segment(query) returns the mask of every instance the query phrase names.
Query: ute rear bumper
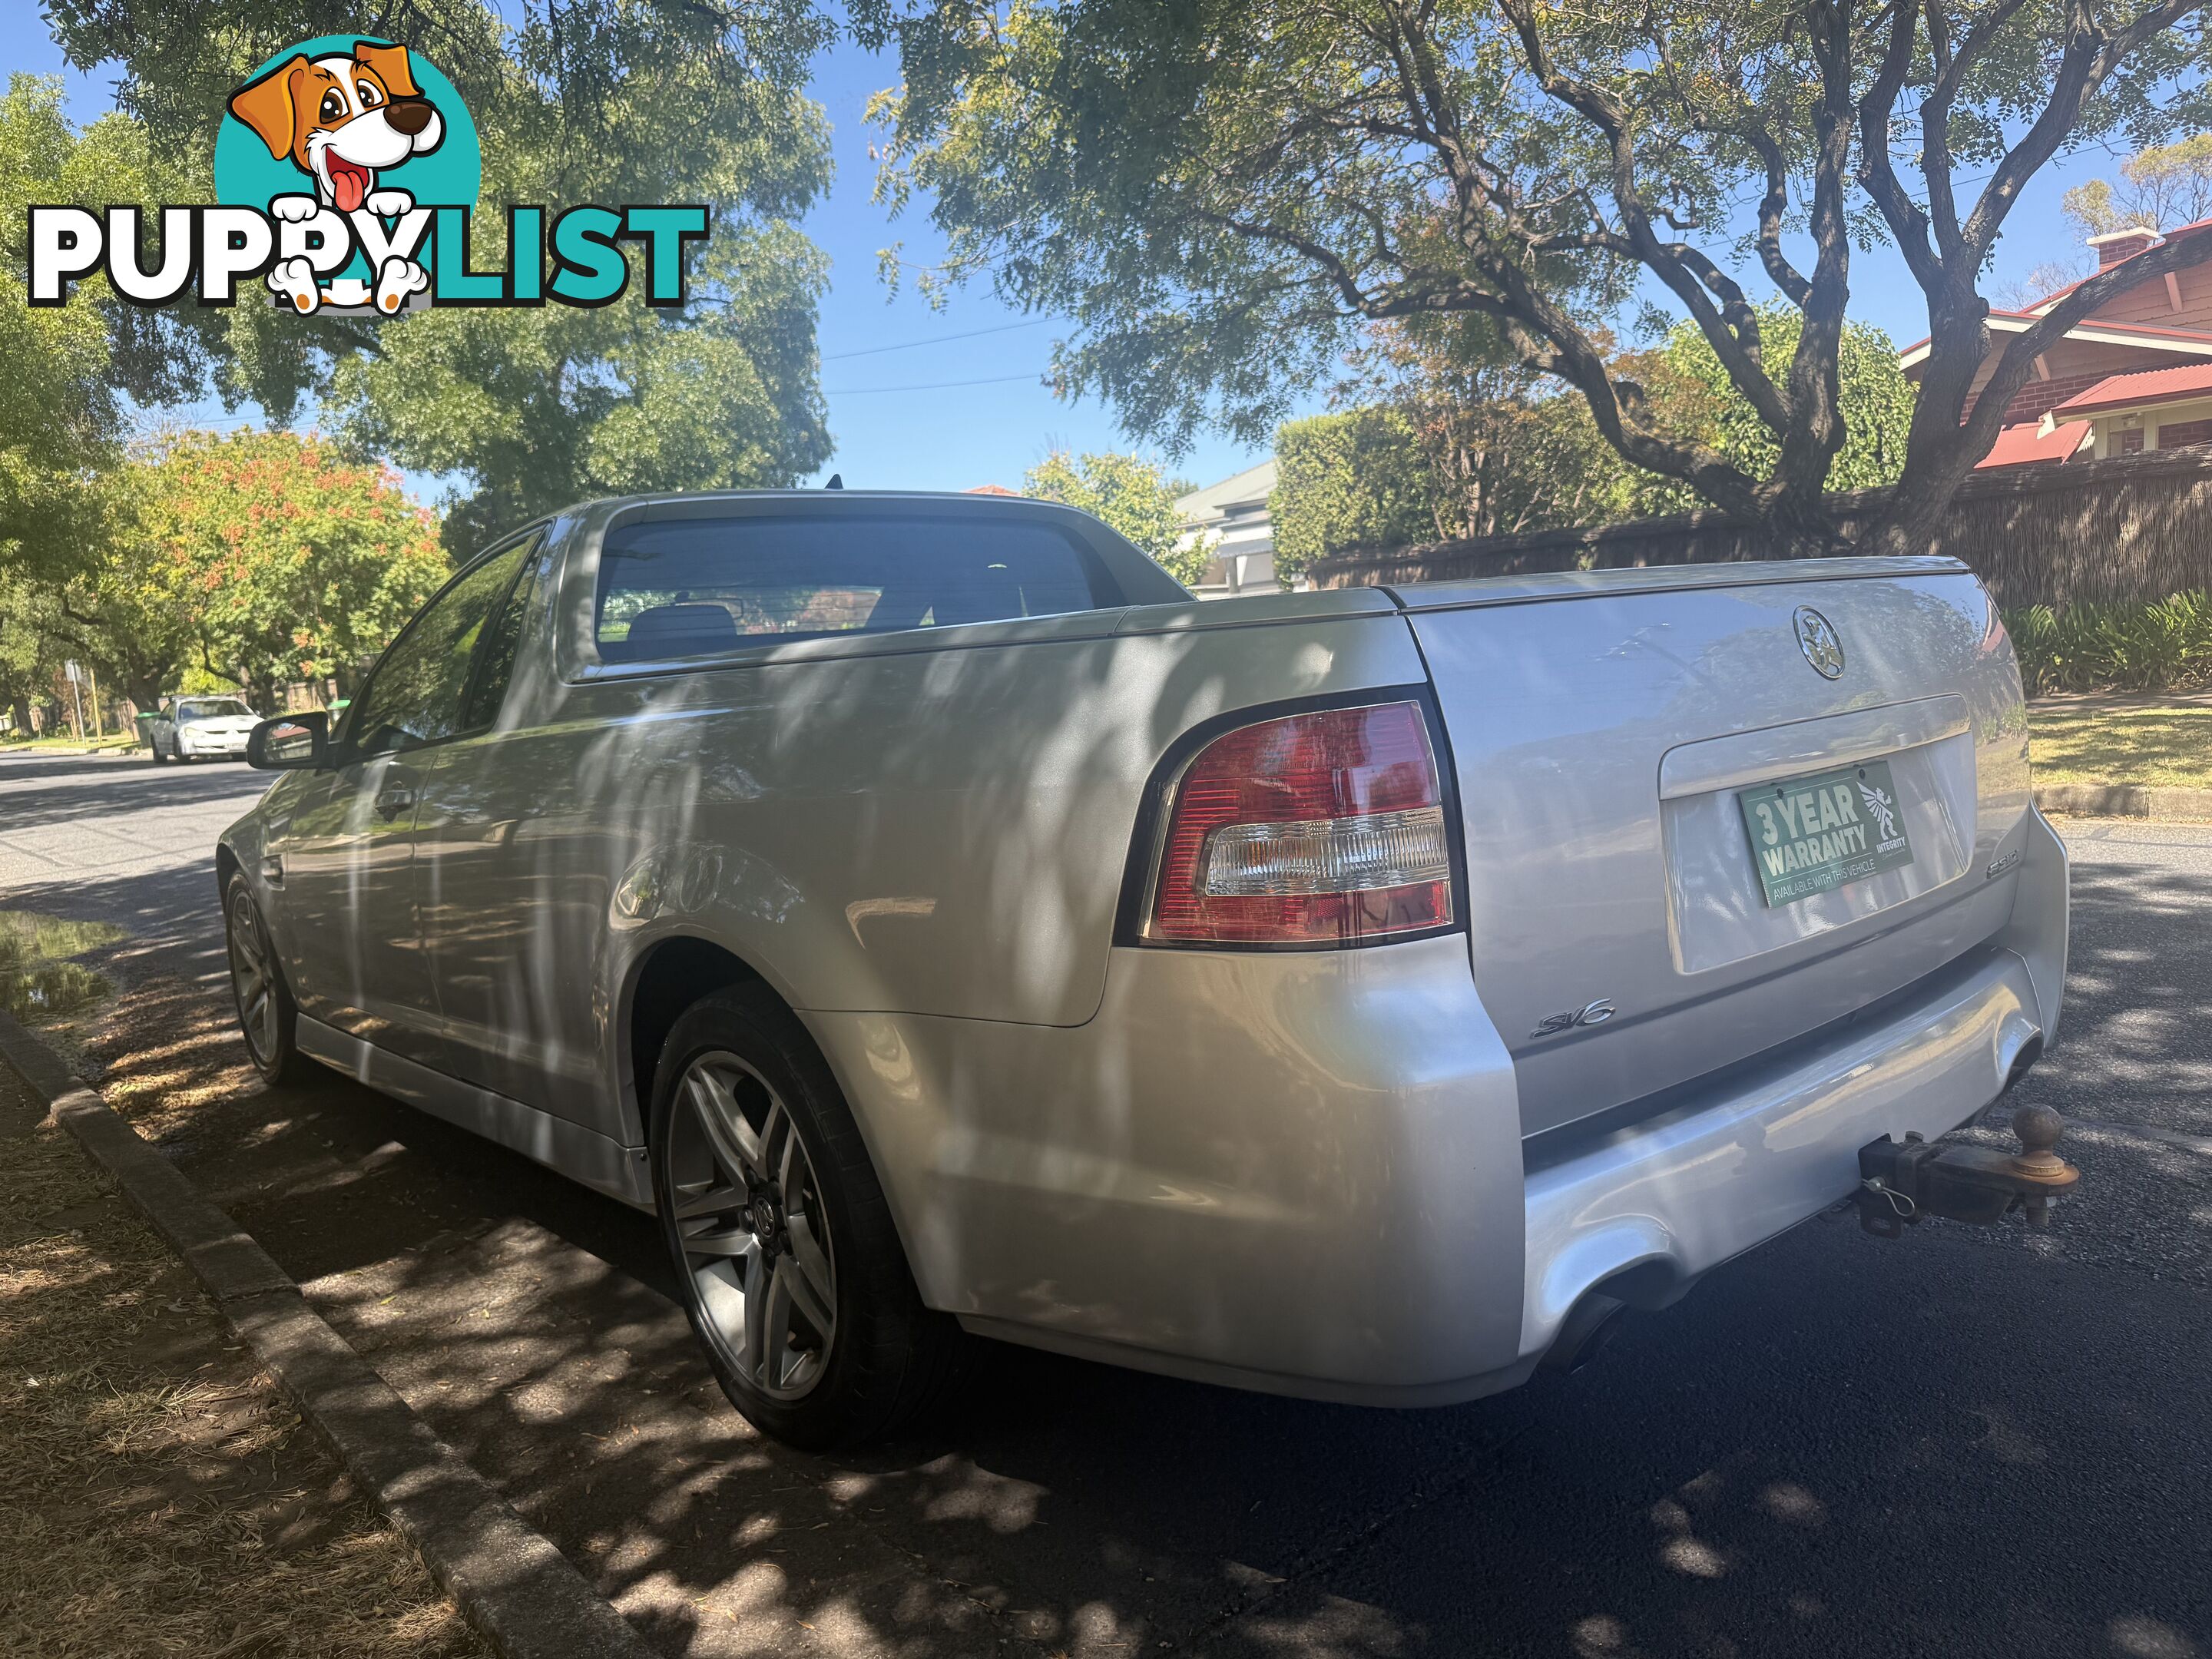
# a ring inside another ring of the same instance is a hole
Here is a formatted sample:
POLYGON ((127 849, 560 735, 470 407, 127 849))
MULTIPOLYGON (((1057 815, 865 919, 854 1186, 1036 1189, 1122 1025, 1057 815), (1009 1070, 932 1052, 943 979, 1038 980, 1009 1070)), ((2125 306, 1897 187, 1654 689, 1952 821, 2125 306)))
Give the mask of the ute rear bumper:
POLYGON ((1999 947, 1942 976, 1903 1008, 1731 1083, 1722 1095, 1626 1129, 1528 1175, 1521 1351, 1525 1357, 1543 1355, 1578 1300, 1601 1286, 1632 1303, 1670 1301, 1704 1273, 1849 1196, 1859 1185, 1859 1148, 1884 1136, 1938 1136, 1968 1121, 2002 1093, 2023 1055, 2033 1057, 2044 1036, 2027 964, 2017 953, 1999 947))
POLYGON ((1069 1029, 887 1014, 805 1014, 856 1110, 925 1300, 983 1334, 1156 1372, 1299 1396, 1390 1407, 1447 1404, 1509 1389, 1576 1336, 1570 1316, 1595 1292, 1649 1306, 1672 1300, 1705 1272, 1850 1195, 1858 1185, 1858 1150, 1885 1135, 1942 1134, 1991 1103, 2054 1030, 2064 964, 2065 860, 2057 839, 2031 813, 2021 864, 1990 878, 2015 884, 2012 924, 1994 939, 1856 1019, 1669 1097, 1665 1112, 1525 1159, 1512 1060, 1475 993, 1463 937, 1448 936, 1364 951, 1250 954, 1116 950, 1097 1016, 1069 1029))

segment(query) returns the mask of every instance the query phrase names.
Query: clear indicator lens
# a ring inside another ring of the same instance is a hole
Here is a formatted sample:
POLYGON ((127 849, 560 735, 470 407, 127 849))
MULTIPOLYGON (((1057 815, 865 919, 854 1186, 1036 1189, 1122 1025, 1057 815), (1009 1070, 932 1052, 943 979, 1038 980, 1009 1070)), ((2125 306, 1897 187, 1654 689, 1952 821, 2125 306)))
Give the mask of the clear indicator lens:
POLYGON ((1214 830, 1207 840, 1198 890, 1209 897, 1368 891, 1449 879, 1450 871, 1446 828, 1441 806, 1348 817, 1234 824, 1214 830))

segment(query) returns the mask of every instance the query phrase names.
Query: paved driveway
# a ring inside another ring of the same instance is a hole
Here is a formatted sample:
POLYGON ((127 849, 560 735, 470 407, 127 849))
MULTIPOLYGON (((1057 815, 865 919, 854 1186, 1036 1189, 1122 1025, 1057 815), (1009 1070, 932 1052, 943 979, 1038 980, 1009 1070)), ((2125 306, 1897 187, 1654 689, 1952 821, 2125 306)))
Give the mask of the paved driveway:
POLYGON ((1378 1413, 1242 1395, 994 1348, 956 1414, 909 1442, 840 1461, 799 1457, 750 1437, 695 1361, 649 1227, 640 1217, 333 1076, 275 1094, 246 1086, 223 1006, 209 843, 258 782, 238 769, 0 759, 0 902, 120 921, 137 935, 110 957, 129 988, 94 1050, 111 1096, 264 1241, 386 1376, 671 1654, 1338 1656, 2212 1655, 2212 1475, 2204 1357, 2212 1352, 2212 828, 2075 823, 2075 963, 2063 1042, 2024 1087, 2081 1121, 2072 1143, 2090 1186, 2044 1237, 1928 1225, 1898 1244, 1817 1221, 1722 1271, 1669 1313, 1635 1320, 1594 1367, 1453 1410, 1378 1413))

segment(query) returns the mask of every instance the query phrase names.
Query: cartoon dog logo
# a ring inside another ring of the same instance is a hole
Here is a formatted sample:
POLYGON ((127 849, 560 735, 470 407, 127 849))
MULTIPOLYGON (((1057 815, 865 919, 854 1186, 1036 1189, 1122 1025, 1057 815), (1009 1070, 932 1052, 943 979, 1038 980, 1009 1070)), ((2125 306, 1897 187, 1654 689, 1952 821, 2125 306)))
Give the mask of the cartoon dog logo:
MULTIPOLYGON (((305 222, 325 207, 348 216, 365 207, 380 219, 405 214, 415 205, 409 191, 378 186, 378 173, 435 149, 445 136, 445 123, 434 106, 418 89, 407 47, 359 40, 349 54, 309 58, 298 54, 236 91, 228 102, 229 112, 254 132, 276 160, 289 159, 314 185, 314 194, 277 196, 268 205, 277 219, 305 222)), ((280 260, 267 275, 268 286, 304 314, 315 311, 326 297, 336 303, 362 303, 371 296, 322 290, 306 258, 280 260)), ((386 258, 374 276, 373 296, 376 309, 390 315, 428 284, 428 275, 413 259, 386 258)))

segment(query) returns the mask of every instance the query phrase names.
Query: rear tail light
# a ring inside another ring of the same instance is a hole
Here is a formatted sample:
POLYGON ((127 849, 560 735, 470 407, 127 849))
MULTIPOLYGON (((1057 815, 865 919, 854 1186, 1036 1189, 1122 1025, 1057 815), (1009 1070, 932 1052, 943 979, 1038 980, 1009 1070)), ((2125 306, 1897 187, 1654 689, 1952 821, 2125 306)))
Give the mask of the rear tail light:
POLYGON ((1449 927, 1455 921, 1450 836, 1435 754, 1419 705, 1396 702, 1289 715, 1235 729, 1201 749, 1173 785, 1144 929, 1146 940, 1269 945, 1334 945, 1364 943, 1449 927))

